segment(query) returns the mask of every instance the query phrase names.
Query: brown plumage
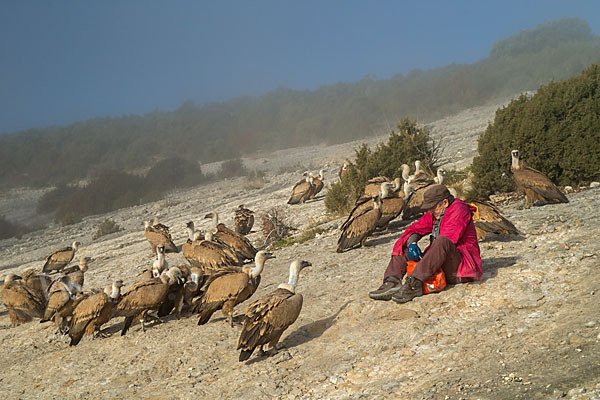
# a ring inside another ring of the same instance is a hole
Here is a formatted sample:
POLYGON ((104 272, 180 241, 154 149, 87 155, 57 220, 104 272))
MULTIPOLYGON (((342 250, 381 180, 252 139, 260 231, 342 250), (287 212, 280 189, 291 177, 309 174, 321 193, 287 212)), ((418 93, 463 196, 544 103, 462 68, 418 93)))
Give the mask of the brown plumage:
POLYGON ((178 318, 183 305, 185 290, 184 284, 186 279, 183 277, 183 273, 179 267, 171 267, 168 275, 173 277, 173 283, 169 284, 169 289, 165 299, 158 309, 157 316, 161 317, 169 315, 173 309, 176 309, 178 318))
POLYGON ((64 334, 68 333, 68 327, 73 314, 74 309, 84 300, 92 295, 100 292, 102 290, 96 289, 76 294, 72 300, 67 302, 64 306, 56 311, 53 318, 54 322, 58 329, 58 331, 64 334))
POLYGON ((246 235, 251 232, 254 222, 254 212, 244 207, 243 203, 234 212, 234 227, 235 231, 239 234, 246 235))
POLYGON ((214 242, 209 240, 194 241, 192 256, 193 254, 191 265, 201 268, 205 275, 209 275, 222 270, 240 269, 240 264, 237 258, 233 258, 224 252, 221 246, 214 242))
POLYGON ((177 247, 173 242, 170 237, 170 235, 167 235, 162 231, 150 225, 150 222, 144 220, 145 230, 145 236, 150 244, 153 255, 157 254, 156 248, 160 245, 164 246, 165 253, 173 252, 171 253, 178 253, 179 251, 177 247))
POLYGON ((170 228, 167 226, 163 224, 158 222, 158 217, 154 216, 152 220, 152 227, 153 227, 161 232, 167 237, 172 241, 172 237, 170 233, 170 228))
POLYGON ((422 214, 428 210, 422 210, 421 205, 423 204, 424 194, 427 189, 432 185, 436 184, 435 180, 423 173, 411 175, 408 182, 414 191, 407 203, 403 215, 403 219, 409 219, 422 214))
POLYGON ((399 182, 399 181, 394 185, 388 184, 385 190, 382 186, 381 196, 382 200, 381 212, 381 216, 377 224, 377 228, 387 230, 388 224, 402 213, 412 193, 412 189, 407 181, 403 186, 403 192, 401 193, 397 192, 396 186, 399 182), (395 192, 391 189, 396 189, 395 192))
POLYGON ((322 168, 317 176, 310 175, 313 179, 313 189, 309 195, 309 199, 314 199, 317 194, 322 190, 324 186, 324 181, 323 170, 322 168))
POLYGON ((268 344, 274 350, 284 331, 296 321, 302 308, 303 296, 294 292, 297 283, 300 270, 312 264, 306 261, 294 261, 290 266, 290 278, 288 283, 280 285, 275 291, 254 301, 248 306, 244 316, 243 326, 239 337, 237 349, 241 351, 239 358, 240 362, 248 359, 257 346, 263 353, 263 346, 268 344))
POLYGON ((39 273, 34 269, 30 269, 21 274, 21 283, 27 287, 31 291, 36 294, 37 297, 43 301, 44 307, 47 303, 49 290, 52 284, 52 279, 48 275, 39 273))
POLYGON ((288 200, 287 204, 296 204, 303 203, 309 199, 315 188, 313 182, 313 178, 306 172, 304 172, 305 178, 295 184, 292 190, 292 194, 288 200))
POLYGON ((56 282, 63 281, 70 288, 71 292, 77 293, 82 291, 83 286, 84 282, 84 277, 85 273, 88 269, 88 264, 89 258, 85 257, 81 257, 78 265, 64 270, 62 276, 54 280, 50 286, 48 292, 52 291, 54 286, 56 282))
POLYGON ((519 232, 513 224, 501 214, 500 210, 490 203, 479 200, 477 201, 472 201, 470 204, 476 207, 477 211, 473 214, 473 219, 476 230, 478 240, 484 239, 487 234, 491 232, 498 234, 519 234, 519 232))
POLYGON ((137 317, 141 323, 142 331, 146 331, 144 323, 149 311, 158 310, 167 298, 170 286, 178 283, 179 280, 175 273, 170 270, 160 275, 160 278, 136 282, 122 297, 117 306, 115 312, 115 316, 124 316, 125 320, 121 335, 125 335, 135 318, 137 317))
MULTIPOLYGON (((209 231, 205 235, 205 239, 214 243, 220 248, 222 252, 236 261, 236 265, 242 265, 244 259, 243 255, 239 253, 225 242, 218 236, 209 231)), ((236 233, 235 233, 235 235, 241 235, 236 233)), ((222 224, 218 224, 220 225, 225 226, 222 224)), ((223 237, 223 235, 220 236, 223 237)))
POLYGON ((46 257, 44 267, 43 265, 42 271, 46 273, 54 271, 60 271, 71 262, 80 244, 78 241, 74 241, 71 246, 59 249, 54 252, 46 257))
POLYGON ((379 196, 377 196, 372 199, 373 207, 361 209, 361 212, 352 213, 347 220, 342 226, 342 231, 338 241, 337 252, 339 253, 351 249, 360 244, 361 247, 364 246, 366 240, 374 231, 381 216, 381 200, 379 196))
POLYGON ((74 308, 69 326, 69 335, 71 339, 70 346, 76 346, 84 335, 92 335, 100 331, 102 325, 110 320, 113 311, 120 297, 120 290, 123 285, 122 281, 118 280, 113 283, 111 293, 107 295, 106 291, 96 293, 82 299, 74 308))
POLYGON ((191 267, 189 276, 188 281, 184 284, 183 301, 178 305, 180 306, 176 310, 179 316, 183 310, 191 307, 193 299, 200 294, 200 290, 205 281, 206 277, 201 269, 196 267, 191 267))
POLYGON ((192 266, 199 266, 199 264, 195 257, 194 252, 194 246, 200 242, 205 239, 204 234, 200 231, 195 231, 193 221, 186 222, 186 229, 188 234, 188 238, 182 246, 182 253, 184 257, 192 266))
POLYGON ((366 199, 371 199, 376 196, 380 196, 381 185, 384 183, 389 183, 390 181, 389 179, 383 176, 378 176, 368 180, 362 193, 357 202, 361 202, 366 199))
POLYGON ((525 194, 527 204, 536 206, 555 203, 568 203, 569 201, 565 195, 542 173, 528 166, 519 159, 519 150, 513 150, 511 154, 512 160, 511 168, 516 186, 525 194))
POLYGON ((45 300, 41 299, 36 293, 23 284, 22 280, 17 278, 14 274, 8 274, 5 278, 4 284, 0 290, 0 299, 8 311, 10 320, 13 326, 23 323, 31 321, 33 317, 40 318, 43 316, 45 307, 45 300))
POLYGON ((203 325, 209 321, 213 313, 220 309, 228 319, 232 327, 233 321, 232 316, 234 307, 249 298, 256 290, 260 282, 260 275, 263 269, 266 260, 275 257, 272 253, 261 251, 256 254, 255 267, 244 266, 242 272, 223 273, 213 279, 208 279, 203 290, 204 293, 201 300, 195 308, 200 315, 198 325, 203 325))
POLYGON ((219 222, 217 213, 213 211, 207 214, 204 218, 211 218, 215 226, 214 234, 214 238, 221 240, 225 244, 232 248, 240 260, 253 260, 257 252, 258 251, 244 235, 241 235, 228 228, 223 224, 219 222))
POLYGON ((66 325, 66 320, 60 312, 71 304, 76 297, 77 291, 72 289, 69 285, 69 280, 67 276, 63 276, 54 282, 49 292, 49 296, 48 303, 45 310, 44 315, 40 322, 54 321, 58 331, 62 333, 66 325))

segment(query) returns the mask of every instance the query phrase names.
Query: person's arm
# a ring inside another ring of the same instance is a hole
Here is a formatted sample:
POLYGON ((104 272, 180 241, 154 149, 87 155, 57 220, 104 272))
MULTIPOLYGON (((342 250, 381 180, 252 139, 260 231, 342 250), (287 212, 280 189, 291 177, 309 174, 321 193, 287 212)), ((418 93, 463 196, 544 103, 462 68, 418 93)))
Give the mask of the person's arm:
POLYGON ((433 218, 428 212, 420 218, 420 219, 409 226, 404 232, 400 238, 396 242, 394 246, 392 254, 395 255, 399 255, 403 254, 403 247, 406 247, 407 240, 414 234, 421 236, 421 237, 431 232, 433 225, 433 218))

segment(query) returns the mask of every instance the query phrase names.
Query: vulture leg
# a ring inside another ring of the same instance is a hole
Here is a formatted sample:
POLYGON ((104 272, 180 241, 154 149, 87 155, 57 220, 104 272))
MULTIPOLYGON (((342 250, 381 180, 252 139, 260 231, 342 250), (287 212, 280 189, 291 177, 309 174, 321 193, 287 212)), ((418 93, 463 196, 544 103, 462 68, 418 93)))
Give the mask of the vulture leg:
POLYGON ((148 315, 148 310, 144 310, 141 314, 140 317, 140 321, 139 319, 141 326, 142 332, 145 332, 145 321, 147 313, 148 315))
POLYGON ((147 310, 146 313, 145 317, 147 317, 152 320, 156 322, 157 323, 163 323, 164 321, 159 317, 149 313, 148 312, 147 310))
POLYGON ((97 338, 107 338, 111 336, 110 333, 109 333, 104 330, 97 330, 96 332, 95 330, 94 337, 97 338))
POLYGON ((266 353, 263 349, 263 345, 260 345, 258 353, 260 357, 261 356, 262 357, 266 355, 266 353))
POLYGON ((125 319, 124 326, 121 332, 121 336, 125 335, 127 331, 130 327, 132 323, 134 318, 132 317, 128 317, 125 319))

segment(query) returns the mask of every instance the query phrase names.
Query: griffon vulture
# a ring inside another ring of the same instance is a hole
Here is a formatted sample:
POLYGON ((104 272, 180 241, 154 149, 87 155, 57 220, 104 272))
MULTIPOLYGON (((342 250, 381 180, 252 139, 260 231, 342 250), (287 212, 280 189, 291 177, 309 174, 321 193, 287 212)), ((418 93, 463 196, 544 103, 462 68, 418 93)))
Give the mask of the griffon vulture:
POLYGON ((305 179, 297 182, 293 188, 292 193, 287 203, 288 204, 296 204, 303 203, 309 199, 315 188, 312 176, 308 172, 304 172, 305 179))
POLYGON ((72 304, 75 299, 78 292, 76 287, 70 286, 68 276, 61 276, 58 280, 54 281, 50 290, 48 302, 43 317, 39 322, 42 323, 49 321, 54 321, 58 332, 65 333, 64 330, 66 326, 66 319, 61 312, 72 304))
POLYGON ((144 221, 145 229, 145 236, 149 243, 150 243, 153 255, 157 255, 156 247, 160 245, 164 247, 166 253, 172 252, 177 254, 179 251, 177 247, 173 242, 170 237, 170 235, 167 235, 162 231, 152 226, 149 221, 144 221))
POLYGON ((396 187, 390 184, 382 184, 381 197, 382 201, 381 212, 381 216, 377 224, 377 228, 380 229, 387 230, 389 223, 403 212, 404 208, 413 191, 409 183, 405 182, 403 185, 403 193, 402 197, 398 191, 391 191, 396 187))
POLYGON ((260 250, 256 255, 255 263, 255 267, 244 266, 241 272, 237 272, 223 273, 213 279, 209 277, 203 289, 204 293, 199 303, 197 304, 196 309, 200 315, 198 325, 202 325, 208 322, 214 312, 221 309, 223 313, 228 319, 231 326, 233 326, 233 320, 232 316, 234 307, 249 298, 256 290, 260 282, 260 277, 267 259, 275 258, 274 254, 260 250))
POLYGON ((317 194, 323 189, 324 185, 323 178, 324 180, 323 170, 322 168, 317 176, 310 175, 313 179, 313 183, 314 187, 309 196, 309 199, 314 199, 317 194))
POLYGON ((13 326, 23 323, 31 321, 33 317, 40 318, 44 316, 45 303, 45 299, 40 298, 36 293, 23 284, 21 280, 17 278, 14 274, 10 274, 5 277, 4 283, 0 291, 0 299, 8 311, 10 320, 13 326))
POLYGON ((69 326, 69 335, 71 339, 70 346, 76 346, 84 335, 93 335, 100 332, 101 326, 110 320, 113 311, 120 297, 120 291, 123 284, 122 280, 117 280, 112 285, 112 289, 108 295, 107 290, 90 295, 77 304, 73 311, 71 320, 69 326))
POLYGON ((373 208, 365 208, 362 212, 351 215, 342 227, 341 235, 338 241, 337 252, 340 253, 353 248, 358 245, 364 246, 366 240, 374 231, 381 216, 381 200, 379 196, 372 198, 373 208))
POLYGON ((234 212, 234 226, 235 232, 242 235, 246 235, 250 233, 254 223, 254 212, 244 207, 243 203, 234 212))
POLYGON ((174 269, 170 269, 162 273, 159 278, 136 282, 122 297, 118 303, 115 310, 115 316, 124 316, 125 320, 121 335, 125 335, 136 317, 138 317, 143 331, 145 331, 145 327, 144 323, 149 311, 158 310, 165 301, 169 292, 169 287, 180 282, 180 278, 174 269))
POLYGON ((479 200, 475 200, 469 203, 477 208, 473 216, 473 219, 476 230, 478 240, 483 240, 488 233, 492 232, 498 234, 519 234, 519 232, 515 226, 507 219, 502 215, 499 209, 490 203, 479 200))
POLYGON ((311 262, 295 260, 290 266, 290 274, 288 283, 279 285, 277 289, 269 294, 253 302, 248 306, 244 316, 243 324, 238 343, 237 349, 241 351, 239 358, 240 362, 248 360, 257 346, 262 355, 264 346, 268 344, 274 350, 284 331, 296 321, 302 308, 303 296, 295 291, 300 271, 306 267, 311 266, 311 262))
POLYGON ((210 240, 193 241, 198 244, 193 245, 193 257, 190 265, 201 268, 205 275, 210 275, 222 270, 240 270, 240 264, 237 258, 234 258, 224 252, 222 246, 210 240))
POLYGON ((78 241, 74 241, 71 246, 60 249, 47 256, 42 271, 46 273, 53 271, 60 271, 71 262, 80 244, 78 241))
POLYGON ((569 201, 565 195, 542 173, 528 166, 519 159, 519 150, 513 150, 511 154, 512 158, 511 170, 513 173, 515 184, 525 195, 527 205, 531 204, 537 206, 553 203, 568 203, 569 201))
POLYGON ((225 244, 232 248, 240 260, 253 260, 257 252, 258 251, 244 235, 241 235, 227 228, 223 223, 219 223, 218 214, 213 211, 205 215, 205 218, 210 218, 213 220, 214 228, 214 238, 221 240, 225 244))
POLYGON ((341 167, 340 168, 338 172, 339 179, 342 180, 343 178, 348 172, 350 164, 349 161, 345 161, 341 167))

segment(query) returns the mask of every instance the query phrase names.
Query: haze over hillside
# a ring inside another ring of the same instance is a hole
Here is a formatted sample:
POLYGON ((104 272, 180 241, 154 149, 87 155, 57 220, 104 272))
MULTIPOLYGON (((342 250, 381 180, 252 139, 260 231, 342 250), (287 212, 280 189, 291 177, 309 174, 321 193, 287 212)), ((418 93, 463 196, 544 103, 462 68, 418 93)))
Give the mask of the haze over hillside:
POLYGON ((0 186, 41 185, 84 178, 106 168, 134 169, 147 166, 157 159, 176 156, 203 163, 236 157, 261 149, 278 149, 325 142, 340 143, 387 131, 398 121, 406 116, 424 122, 505 96, 537 88, 542 84, 576 75, 584 68, 600 60, 600 39, 583 20, 572 18, 547 23, 496 42, 487 58, 472 64, 453 64, 427 71, 415 70, 405 75, 398 74, 387 80, 366 79, 353 83, 341 83, 322 87, 314 91, 298 91, 282 88, 258 97, 241 97, 224 102, 200 106, 187 102, 173 112, 156 111, 142 116, 127 116, 116 118, 98 118, 66 126, 32 130, 0 137, 0 186))

